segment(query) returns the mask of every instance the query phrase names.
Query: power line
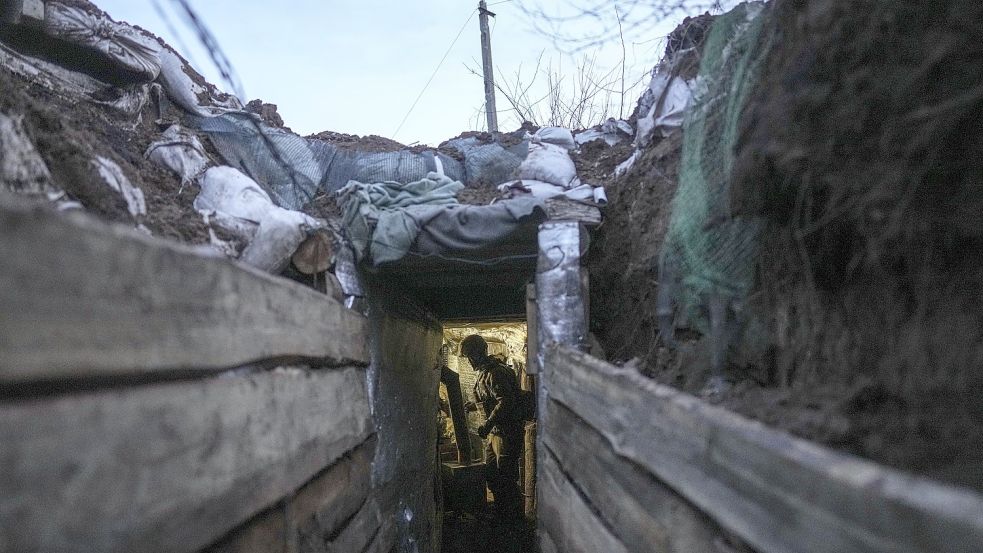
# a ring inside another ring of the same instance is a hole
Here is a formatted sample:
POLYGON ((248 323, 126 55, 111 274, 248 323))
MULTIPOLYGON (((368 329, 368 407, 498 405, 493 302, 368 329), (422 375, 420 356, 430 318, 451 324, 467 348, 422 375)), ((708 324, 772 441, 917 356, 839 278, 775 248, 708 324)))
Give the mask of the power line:
POLYGON ((478 9, 474 9, 470 14, 451 43, 444 55, 439 62, 425 85, 416 98, 394 133, 392 135, 393 140, 399 132, 435 77, 442 65, 449 55, 458 40, 478 9))

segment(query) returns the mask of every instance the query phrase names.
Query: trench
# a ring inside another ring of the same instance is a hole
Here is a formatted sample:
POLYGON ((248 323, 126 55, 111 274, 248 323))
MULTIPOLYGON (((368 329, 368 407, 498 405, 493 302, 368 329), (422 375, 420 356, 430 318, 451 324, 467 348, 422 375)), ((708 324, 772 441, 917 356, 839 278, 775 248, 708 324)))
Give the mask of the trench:
MULTIPOLYGON (((506 365, 512 372, 520 389, 535 394, 536 377, 526 370, 533 363, 537 337, 534 308, 526 311, 535 295, 539 225, 531 224, 504 250, 473 252, 466 258, 409 258, 394 266, 362 274, 370 304, 369 315, 377 337, 379 368, 374 375, 377 396, 373 401, 377 419, 381 421, 380 440, 396 442, 395 450, 413 450, 413 462, 423 468, 431 442, 435 447, 437 481, 433 493, 434 528, 408 525, 407 534, 419 536, 430 535, 443 553, 537 552, 535 488, 536 458, 536 422, 526 421, 516 483, 522 498, 522 516, 517 520, 500 520, 495 514, 495 497, 485 483, 486 440, 479 438, 477 429, 483 421, 482 415, 463 406, 474 401, 473 387, 478 373, 461 353, 460 344, 467 335, 478 334, 488 343, 488 353, 506 365), (436 415, 428 418, 409 412, 408 400, 436 415), (428 354, 435 357, 425 379, 419 379, 421 366, 431 363, 428 354)), ((376 473, 393 479, 394 490, 413 489, 409 482, 400 482, 398 475, 415 473, 406 470, 407 456, 377 460, 376 473)), ((427 508, 424 498, 408 498, 396 492, 396 502, 427 508)))

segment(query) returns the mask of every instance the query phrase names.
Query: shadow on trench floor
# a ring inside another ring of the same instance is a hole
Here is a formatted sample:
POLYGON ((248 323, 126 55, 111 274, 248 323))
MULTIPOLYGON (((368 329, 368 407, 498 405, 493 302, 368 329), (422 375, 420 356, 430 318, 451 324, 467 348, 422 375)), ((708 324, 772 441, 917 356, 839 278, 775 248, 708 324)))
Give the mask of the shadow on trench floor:
POLYGON ((476 517, 470 514, 462 514, 446 513, 443 523, 442 553, 537 553, 535 534, 536 522, 524 520, 508 524, 501 524, 493 519, 480 516, 476 517))

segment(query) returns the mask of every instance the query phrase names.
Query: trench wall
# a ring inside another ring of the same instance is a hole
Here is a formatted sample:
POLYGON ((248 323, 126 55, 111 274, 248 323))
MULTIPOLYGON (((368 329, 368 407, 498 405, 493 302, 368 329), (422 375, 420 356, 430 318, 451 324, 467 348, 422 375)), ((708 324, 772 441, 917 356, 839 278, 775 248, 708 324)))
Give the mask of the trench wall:
POLYGON ((745 552, 778 553, 793 551, 824 553, 867 552, 970 552, 983 550, 983 496, 970 489, 949 486, 828 449, 745 418, 647 378, 629 363, 619 368, 587 354, 587 292, 581 263, 587 247, 584 228, 569 222, 549 222, 540 227, 535 295, 530 294, 530 329, 537 337, 528 368, 538 372, 537 510, 541 553, 745 552))
POLYGON ((407 313, 399 301, 373 302, 368 317, 346 309, 331 297, 235 263, 77 215, 66 216, 5 195, 0 201, 0 368, 0 551, 351 552, 430 551, 440 527, 435 520, 433 490, 437 372, 432 369, 440 343, 439 326, 417 312, 407 313))
POLYGON ((372 355, 369 376, 374 421, 380 445, 376 455, 372 478, 378 500, 394 513, 396 551, 403 553, 420 553, 437 551, 440 541, 440 527, 436 503, 437 447, 437 403, 439 380, 438 358, 443 338, 441 325, 431 314, 416 304, 391 283, 364 278, 367 287, 372 355))
POLYGON ((983 496, 968 489, 952 487, 928 479, 901 473, 862 459, 836 452, 746 419, 648 379, 630 367, 615 367, 581 352, 554 345, 546 347, 541 374, 547 398, 541 403, 537 498, 542 553, 755 551, 764 552, 969 552, 983 549, 983 496))

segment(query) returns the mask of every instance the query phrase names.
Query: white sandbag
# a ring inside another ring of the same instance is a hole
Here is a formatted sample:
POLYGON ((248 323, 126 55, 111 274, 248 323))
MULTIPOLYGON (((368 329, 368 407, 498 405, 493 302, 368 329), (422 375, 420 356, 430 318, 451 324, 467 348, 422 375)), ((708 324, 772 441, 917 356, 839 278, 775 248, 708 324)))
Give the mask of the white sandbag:
POLYGON ((613 146, 628 139, 634 134, 634 130, 627 121, 610 118, 598 126, 578 133, 573 137, 579 146, 597 140, 604 140, 608 146, 613 146))
POLYGON ((160 43, 150 36, 127 24, 114 21, 107 16, 94 14, 80 8, 68 6, 57 2, 46 2, 42 30, 48 35, 81 46, 92 48, 102 53, 125 70, 138 75, 148 81, 156 79, 161 69, 158 54, 161 49, 160 43))
POLYGON ((146 205, 143 191, 132 184, 117 164, 111 160, 98 155, 92 162, 105 184, 122 196, 126 203, 130 214, 135 217, 146 215, 146 205))
POLYGON ((561 146, 569 150, 576 149, 577 145, 571 130, 561 127, 543 127, 530 137, 533 142, 539 142, 561 146))
MULTIPOLYGON (((286 267, 292 255, 308 233, 324 226, 321 222, 300 212, 284 209, 275 205, 267 194, 257 183, 237 169, 223 166, 209 168, 199 179, 201 190, 193 204, 195 209, 202 214, 207 224, 216 226, 242 240, 246 245, 241 254, 240 260, 268 272, 278 273, 286 267)), ((214 237, 213 242, 220 246, 226 243, 214 237)))
POLYGON ((46 195, 57 191, 53 185, 51 175, 45 163, 23 128, 23 115, 11 117, 0 112, 0 188, 17 193, 32 195, 46 195))
POLYGON ((219 93, 196 82, 188 74, 194 73, 194 69, 174 51, 169 48, 162 48, 159 53, 160 65, 160 81, 170 98, 186 111, 190 113, 205 117, 218 115, 232 111, 238 111, 242 109, 242 105, 238 98, 232 95, 219 93))
POLYGON ((640 151, 639 149, 636 149, 629 158, 617 165, 615 169, 614 174, 616 177, 620 177, 629 172, 638 158, 640 151))
POLYGON ((528 155, 518 168, 518 178, 525 180, 532 180, 545 182, 567 188, 571 188, 580 184, 577 177, 576 168, 565 147, 547 143, 539 142, 534 139, 529 145, 529 151, 528 155))
POLYGON ((573 188, 568 189, 546 182, 534 180, 527 180, 523 179, 505 183, 498 186, 499 191, 505 193, 507 192, 513 196, 530 195, 534 197, 545 199, 561 196, 577 200, 592 200, 594 197, 594 188, 587 184, 582 184, 573 188))
POLYGON ((681 127, 684 121, 685 111, 692 97, 691 85, 679 77, 670 77, 664 73, 657 73, 653 78, 649 86, 654 102, 648 112, 639 118, 637 123, 638 131, 636 136, 635 145, 640 148, 646 147, 651 141, 657 131, 661 137, 668 136, 673 130, 681 127))
POLYGON ((192 181, 210 165, 210 161, 201 142, 193 132, 175 123, 165 131, 160 140, 153 142, 146 151, 145 157, 169 169, 181 178, 182 186, 192 181))

